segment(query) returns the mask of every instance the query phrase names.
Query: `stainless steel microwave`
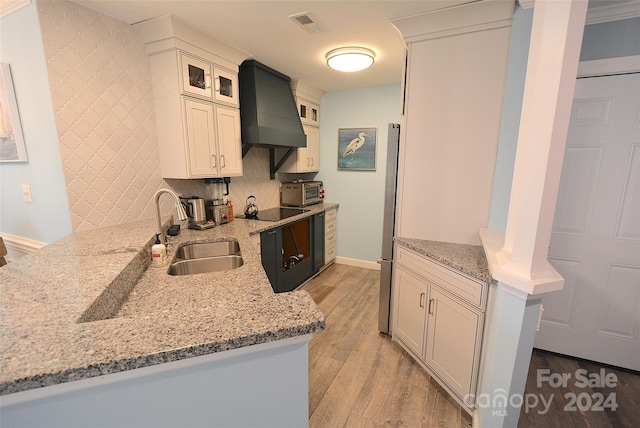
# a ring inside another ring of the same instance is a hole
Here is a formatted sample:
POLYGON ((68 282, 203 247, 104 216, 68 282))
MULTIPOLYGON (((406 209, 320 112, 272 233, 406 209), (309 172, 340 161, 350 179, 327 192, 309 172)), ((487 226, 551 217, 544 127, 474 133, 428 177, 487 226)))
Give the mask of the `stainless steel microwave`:
POLYGON ((303 182, 290 182, 282 183, 280 190, 280 202, 282 206, 304 207, 322 202, 324 197, 323 183, 320 181, 305 181, 303 182))

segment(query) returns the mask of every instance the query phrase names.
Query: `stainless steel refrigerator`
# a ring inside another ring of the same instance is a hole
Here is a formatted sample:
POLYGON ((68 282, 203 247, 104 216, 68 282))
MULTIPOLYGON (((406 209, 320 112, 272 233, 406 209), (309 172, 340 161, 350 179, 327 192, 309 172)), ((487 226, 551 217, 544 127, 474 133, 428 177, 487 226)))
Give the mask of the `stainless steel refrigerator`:
POLYGON ((381 265, 379 297, 379 331, 384 333, 389 334, 389 322, 393 255, 393 241, 395 226, 396 200, 396 190, 398 166, 398 159, 400 139, 400 124, 390 123, 388 127, 388 146, 385 189, 383 230, 382 243, 382 252, 381 257, 378 261, 381 265))

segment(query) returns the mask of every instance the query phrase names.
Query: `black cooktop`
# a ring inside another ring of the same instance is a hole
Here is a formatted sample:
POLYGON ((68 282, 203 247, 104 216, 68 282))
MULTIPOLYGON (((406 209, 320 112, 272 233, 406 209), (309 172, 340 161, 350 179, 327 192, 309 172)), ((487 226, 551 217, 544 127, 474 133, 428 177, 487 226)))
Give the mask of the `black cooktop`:
POLYGON ((297 208, 276 207, 258 211, 257 220, 266 221, 270 221, 274 222, 282 220, 296 215, 301 214, 309 210, 297 208))

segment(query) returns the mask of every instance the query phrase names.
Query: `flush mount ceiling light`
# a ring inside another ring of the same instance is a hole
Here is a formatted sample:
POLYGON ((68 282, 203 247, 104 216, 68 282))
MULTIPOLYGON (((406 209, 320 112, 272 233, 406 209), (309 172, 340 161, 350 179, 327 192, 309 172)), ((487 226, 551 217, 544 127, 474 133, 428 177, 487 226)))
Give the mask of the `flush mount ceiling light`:
POLYGON ((375 53, 370 49, 359 47, 343 47, 328 52, 326 56, 327 63, 329 67, 338 71, 351 72, 360 71, 370 67, 374 63, 375 57, 375 53))

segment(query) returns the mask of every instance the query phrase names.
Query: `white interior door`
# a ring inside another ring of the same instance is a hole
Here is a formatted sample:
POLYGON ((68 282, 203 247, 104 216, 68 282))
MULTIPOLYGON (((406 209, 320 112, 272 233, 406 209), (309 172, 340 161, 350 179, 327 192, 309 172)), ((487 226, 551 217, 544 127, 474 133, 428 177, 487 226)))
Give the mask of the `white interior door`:
POLYGON ((544 312, 540 330, 534 347, 640 371, 640 78, 640 73, 581 79, 577 82, 548 259, 566 280, 564 289, 543 298, 544 312))

